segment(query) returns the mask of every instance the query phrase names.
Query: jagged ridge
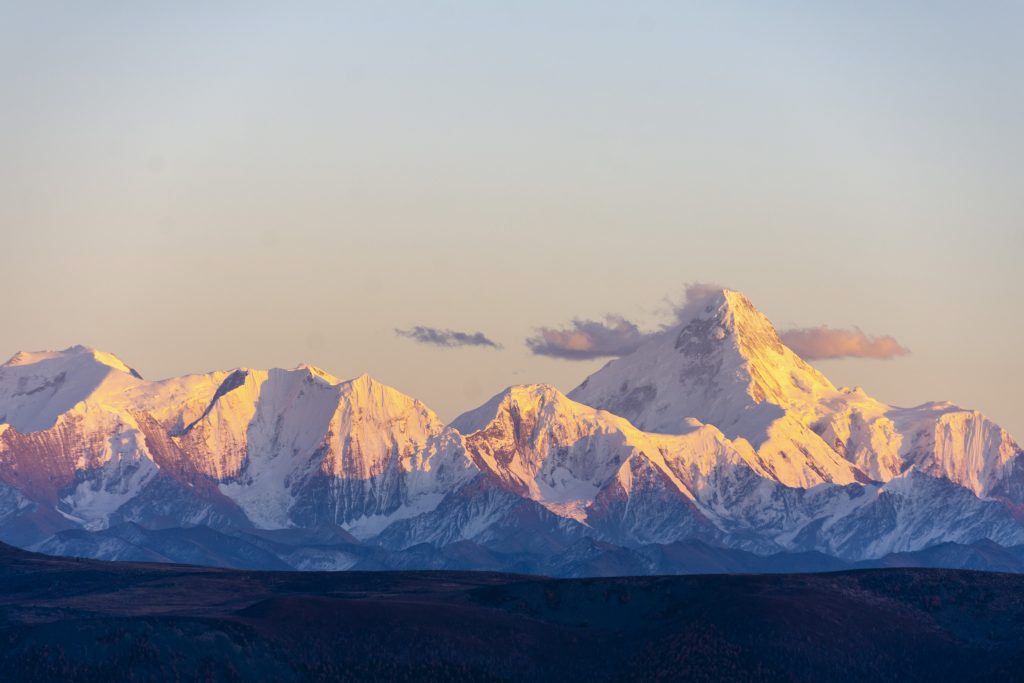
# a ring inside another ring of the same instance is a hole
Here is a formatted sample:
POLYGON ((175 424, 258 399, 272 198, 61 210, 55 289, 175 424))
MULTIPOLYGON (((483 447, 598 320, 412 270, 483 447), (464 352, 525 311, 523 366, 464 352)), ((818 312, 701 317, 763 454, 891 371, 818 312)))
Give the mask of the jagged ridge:
MULTIPOLYGON (((482 557, 558 556, 587 539, 623 548, 696 541, 761 553, 814 551, 853 561, 924 548, 938 542, 1024 544, 1019 515, 1024 506, 1024 468, 1020 449, 1005 431, 979 414, 945 403, 906 409, 889 406, 856 389, 839 388, 783 345, 771 324, 742 294, 727 290, 711 295, 690 318, 594 374, 567 396, 546 385, 513 386, 446 426, 424 404, 364 375, 344 382, 313 366, 270 370, 238 369, 148 382, 112 354, 78 346, 61 352, 19 353, 0 369, 0 537, 25 545, 44 542, 59 530, 101 530, 127 523, 153 529, 204 526, 234 535, 278 529, 335 529, 394 551, 472 542, 482 557)), ((298 549, 310 568, 351 567, 351 551, 298 549)))

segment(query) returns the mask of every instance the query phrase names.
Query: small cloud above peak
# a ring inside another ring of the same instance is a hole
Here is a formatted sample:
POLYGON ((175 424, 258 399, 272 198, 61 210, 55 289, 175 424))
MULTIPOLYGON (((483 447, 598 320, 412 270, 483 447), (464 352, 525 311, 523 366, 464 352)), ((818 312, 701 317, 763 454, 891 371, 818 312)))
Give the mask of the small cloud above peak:
POLYGON ((887 335, 872 336, 865 333, 856 327, 849 329, 834 329, 823 325, 821 326, 793 329, 781 332, 780 336, 783 342, 798 355, 807 360, 820 360, 846 358, 865 358, 886 360, 909 354, 910 350, 900 344, 894 337, 887 335))
POLYGON ((683 323, 687 322, 709 305, 713 301, 720 301, 719 297, 725 298, 729 294, 736 294, 742 297, 740 293, 715 283, 699 282, 690 282, 685 285, 683 297, 681 301, 671 304, 675 318, 675 323, 683 323))
POLYGON ((714 301, 718 301, 732 291, 717 284, 694 282, 686 284, 682 300, 669 302, 673 319, 660 329, 647 331, 643 330, 634 322, 620 315, 608 313, 602 321, 574 318, 567 326, 560 328, 543 327, 538 329, 536 335, 527 339, 526 343, 533 354, 568 360, 589 360, 598 358, 619 357, 633 353, 644 343, 664 330, 689 320, 714 301))
POLYGON ((489 338, 482 332, 469 333, 450 329, 444 329, 425 326, 416 326, 408 329, 395 329, 396 334, 411 339, 417 343, 448 348, 464 347, 468 346, 485 347, 499 349, 503 347, 489 338))

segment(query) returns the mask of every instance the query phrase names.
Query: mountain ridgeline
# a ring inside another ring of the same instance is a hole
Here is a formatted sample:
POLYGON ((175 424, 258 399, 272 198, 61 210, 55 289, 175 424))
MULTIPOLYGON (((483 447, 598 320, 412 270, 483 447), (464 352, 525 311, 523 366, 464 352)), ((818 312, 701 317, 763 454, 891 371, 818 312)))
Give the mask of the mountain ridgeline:
POLYGON ((113 355, 85 347, 16 355, 0 368, 0 540, 51 554, 280 569, 425 568, 487 569, 573 575, 707 571, 782 571, 894 564, 965 566, 1018 570, 1024 556, 1024 457, 1008 433, 979 413, 942 402, 899 409, 855 389, 838 388, 784 345, 769 321, 739 292, 724 290, 712 294, 676 327, 657 334, 632 354, 608 363, 567 395, 547 385, 514 386, 446 425, 426 405, 364 375, 344 382, 313 366, 268 370, 240 369, 149 382, 113 355))

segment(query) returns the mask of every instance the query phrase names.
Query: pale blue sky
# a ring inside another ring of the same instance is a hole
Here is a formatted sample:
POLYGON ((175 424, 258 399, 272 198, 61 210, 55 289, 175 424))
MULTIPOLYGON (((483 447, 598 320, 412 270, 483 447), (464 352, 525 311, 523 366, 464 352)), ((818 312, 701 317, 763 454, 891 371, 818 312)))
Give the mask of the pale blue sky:
POLYGON ((893 361, 842 360, 819 364, 837 383, 861 385, 879 398, 902 405, 943 398, 983 410, 1024 440, 1021 258, 1024 251, 1024 6, 1020 3, 496 3, 184 3, 0 2, 0 231, 2 239, 0 353, 87 343, 112 351, 150 378, 241 365, 261 367, 313 362, 344 378, 366 371, 425 401, 448 419, 512 382, 545 381, 567 390, 604 361, 572 362, 533 357, 522 343, 535 327, 617 312, 654 327, 688 281, 713 281, 742 290, 781 327, 828 324, 893 335, 914 353, 893 361), (436 349, 396 336, 392 329, 415 324, 485 332, 505 349, 436 349))

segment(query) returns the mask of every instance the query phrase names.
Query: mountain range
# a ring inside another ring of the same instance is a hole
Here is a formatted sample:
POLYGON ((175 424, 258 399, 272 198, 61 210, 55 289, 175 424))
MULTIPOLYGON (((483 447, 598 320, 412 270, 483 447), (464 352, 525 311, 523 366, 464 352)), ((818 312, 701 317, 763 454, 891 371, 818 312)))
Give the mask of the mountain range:
POLYGON ((661 330, 631 354, 612 361, 566 395, 548 385, 513 386, 447 424, 421 402, 364 375, 344 382, 313 366, 271 370, 237 369, 149 382, 114 355, 80 346, 57 352, 20 352, 0 367, 0 540, 51 554, 281 569, 420 568, 476 568, 572 575, 704 571, 763 571, 910 564, 1018 569, 1024 543, 1024 458, 1009 433, 979 413, 942 402, 901 409, 874 399, 860 389, 839 388, 783 344, 771 323, 740 292, 713 291, 674 327, 661 330))

